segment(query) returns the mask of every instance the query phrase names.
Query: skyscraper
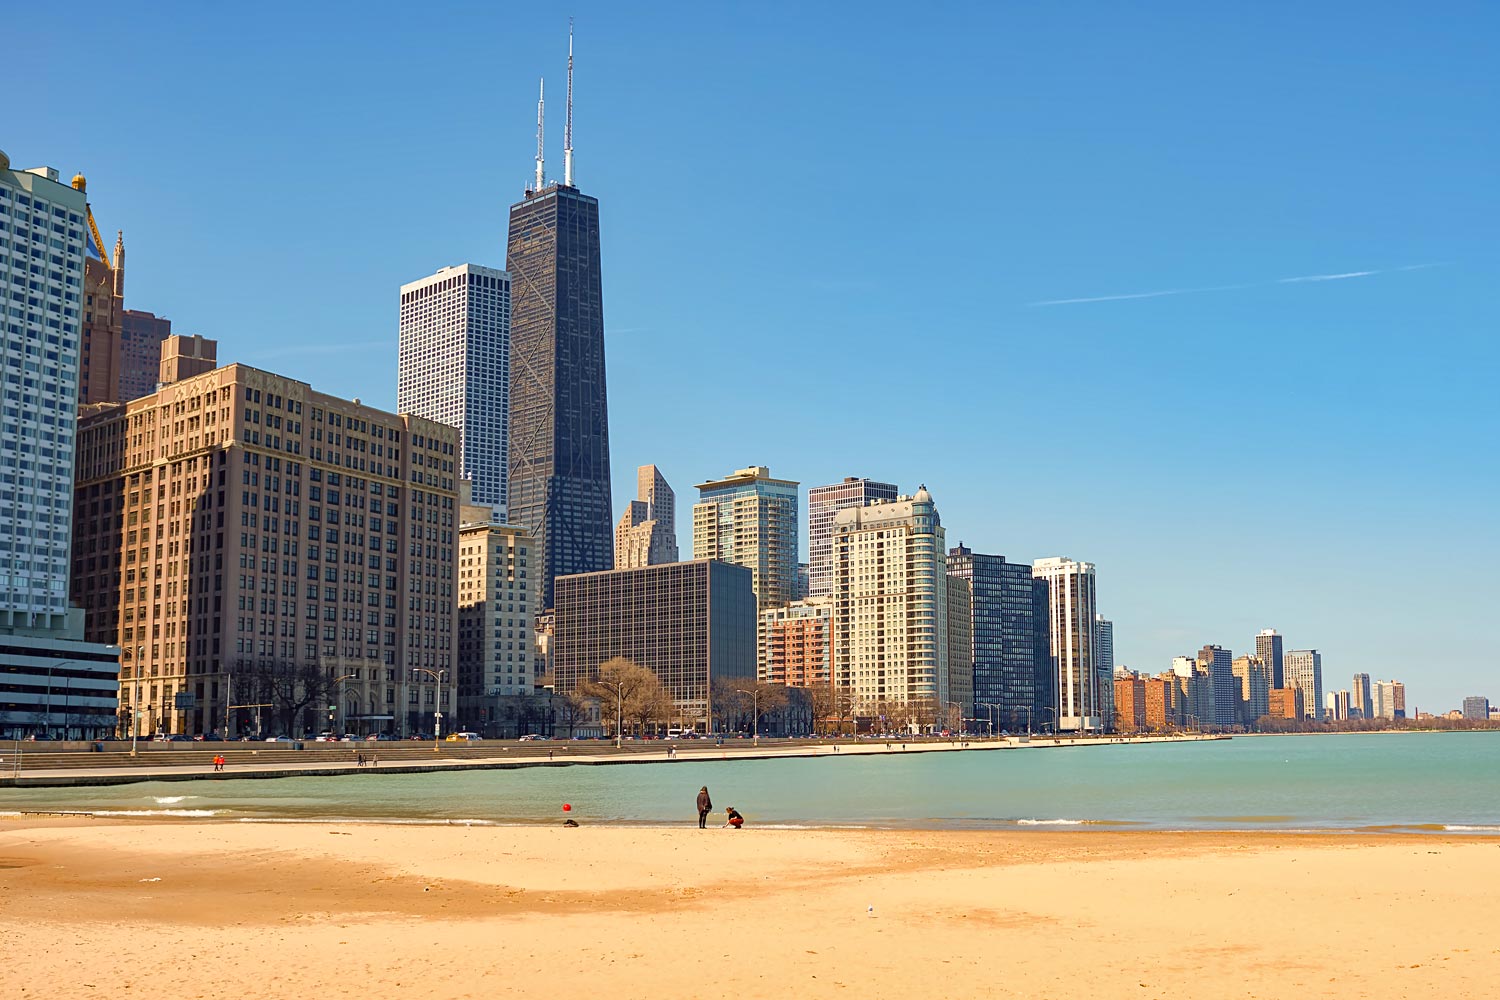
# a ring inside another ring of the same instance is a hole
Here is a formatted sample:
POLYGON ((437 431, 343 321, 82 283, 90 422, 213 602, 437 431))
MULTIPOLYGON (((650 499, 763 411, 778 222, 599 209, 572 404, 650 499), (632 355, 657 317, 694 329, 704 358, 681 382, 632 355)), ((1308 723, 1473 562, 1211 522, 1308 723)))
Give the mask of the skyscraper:
POLYGON ((1322 680, 1321 654, 1316 650, 1293 650, 1285 653, 1283 671, 1286 686, 1298 688, 1303 694, 1304 711, 1309 718, 1323 718, 1324 695, 1322 680))
POLYGON ((863 506, 875 500, 894 500, 898 493, 896 485, 858 477, 846 477, 841 483, 810 488, 808 495, 808 596, 819 596, 828 594, 831 588, 833 522, 836 511, 850 506, 863 506))
MULTIPOLYGON (((18 739, 27 732, 95 737, 114 726, 119 650, 110 645, 83 642, 84 614, 69 605, 70 535, 74 512, 75 420, 79 391, 80 344, 86 248, 86 203, 81 189, 62 184, 55 169, 12 170, 7 156, 0 151, 0 298, 8 306, 0 323, 0 454, 0 675, 6 679, 0 703, 0 738, 18 739), (54 689, 71 692, 60 705, 54 689)), ((80 512, 81 521, 99 520, 101 511, 80 512)))
POLYGON ((675 494, 656 466, 647 465, 638 467, 636 500, 631 501, 615 529, 614 567, 618 569, 633 568, 677 562, 679 557, 675 523, 675 494))
POLYGON ((1404 719, 1406 715, 1405 691, 1403 682, 1392 681, 1377 681, 1374 687, 1374 717, 1390 720, 1404 719))
POLYGON ((508 477, 507 437, 509 380, 510 280, 505 272, 470 263, 441 269, 434 275, 400 286, 397 410, 444 423, 460 430, 460 476, 472 483, 472 503, 493 507, 498 521, 505 521, 508 477))
POLYGON ((1211 704, 1211 715, 1201 720, 1202 724, 1223 727, 1234 725, 1237 719, 1238 686, 1235 682, 1233 671, 1233 656, 1231 651, 1216 645, 1206 645, 1199 651, 1197 663, 1208 673, 1211 704))
POLYGON ((891 729, 913 730, 934 723, 949 701, 947 581, 943 529, 931 494, 922 486, 914 496, 843 509, 836 512, 833 547, 833 683, 850 698, 855 714, 891 729))
POLYGON ((1360 718, 1369 719, 1377 717, 1374 710, 1371 680, 1369 673, 1358 673, 1353 676, 1353 681, 1351 697, 1351 716, 1360 718))
POLYGON ((506 268, 512 281, 508 520, 525 528, 535 541, 543 607, 553 607, 553 582, 556 576, 608 570, 614 565, 598 199, 582 194, 573 183, 571 129, 572 58, 570 35, 568 124, 565 145, 566 172, 563 182, 544 183, 539 110, 537 181, 510 210, 506 268))
POLYGON ((760 610, 785 604, 795 599, 798 558, 798 482, 772 478, 765 465, 740 469, 722 479, 698 484, 700 499, 693 507, 693 559, 717 559, 751 569, 754 588, 760 610))
POLYGON ((947 552, 947 573, 969 581, 973 591, 972 630, 975 715, 989 719, 993 710, 996 729, 1020 730, 1030 723, 1042 723, 1042 708, 1052 706, 1053 683, 1048 649, 1047 584, 1034 578, 1030 564, 1008 562, 1004 556, 975 553, 961 543, 947 552))
POLYGON ((1095 619, 1097 668, 1103 673, 1112 677, 1114 670, 1113 625, 1112 621, 1103 617, 1102 614, 1096 614, 1095 619))
POLYGON ((1099 730, 1106 724, 1100 713, 1104 703, 1100 693, 1095 644, 1095 570, 1092 564, 1064 558, 1047 558, 1033 563, 1033 576, 1048 586, 1048 632, 1055 701, 1053 718, 1059 731, 1099 730))
POLYGON ((1257 656, 1248 656, 1235 657, 1232 666, 1233 675, 1238 684, 1239 722, 1251 725, 1269 712, 1270 668, 1257 656))
POLYGON ((1284 688, 1284 666, 1283 637, 1273 629, 1265 629, 1257 634, 1255 642, 1256 654, 1270 669, 1273 688, 1284 688))
POLYGON ((123 402, 153 393, 157 386, 162 344, 172 335, 170 320, 145 311, 125 309, 122 316, 121 333, 121 361, 117 401, 123 402))

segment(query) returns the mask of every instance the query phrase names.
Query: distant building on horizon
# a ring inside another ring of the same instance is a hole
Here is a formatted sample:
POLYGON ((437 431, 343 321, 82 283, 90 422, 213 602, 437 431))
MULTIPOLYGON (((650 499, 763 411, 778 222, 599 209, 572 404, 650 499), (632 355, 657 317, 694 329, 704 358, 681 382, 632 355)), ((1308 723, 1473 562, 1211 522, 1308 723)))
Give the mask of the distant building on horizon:
POLYGON ((1109 723, 1100 715, 1105 703, 1099 688, 1103 679, 1098 670, 1095 642, 1095 570, 1093 564, 1062 557, 1037 560, 1033 565, 1033 576, 1048 585, 1049 653, 1052 665, 1056 728, 1062 731, 1099 731, 1109 723))
POLYGON ((1255 642, 1255 654, 1270 668, 1272 689, 1285 687, 1283 638, 1275 629, 1264 629, 1257 634, 1255 642))
POLYGON ((1405 689, 1403 682, 1391 680, 1376 682, 1373 689, 1374 695, 1374 717, 1393 721, 1406 718, 1405 689))
POLYGON ((615 529, 615 568, 622 569, 679 562, 675 520, 675 494, 656 465, 643 465, 637 469, 637 499, 630 501, 615 529))
POLYGON ((400 287, 397 410, 456 427, 460 435, 459 477, 472 483, 472 503, 491 506, 496 522, 504 522, 507 513, 510 332, 511 287, 506 272, 472 263, 449 267, 400 287))
POLYGON ((1232 671, 1238 686, 1238 703, 1241 708, 1239 721, 1246 725, 1252 725, 1260 718, 1270 713, 1269 694, 1272 686, 1270 668, 1260 657, 1247 655, 1234 658, 1232 665, 1232 671))
POLYGON ((1468 696, 1463 699, 1462 711, 1464 719, 1484 721, 1488 721, 1490 717, 1490 706, 1489 699, 1484 696, 1468 696))
POLYGON ((840 483, 810 488, 808 492, 808 529, 807 596, 821 596, 830 593, 832 581, 832 547, 834 515, 838 510, 853 506, 864 506, 875 500, 894 500, 899 492, 896 485, 859 477, 845 477, 840 483))
POLYGON ((753 466, 737 470, 723 478, 698 484, 700 499, 693 507, 693 559, 716 559, 750 569, 759 609, 789 604, 795 597, 798 559, 798 482, 773 478, 767 466, 753 466))
POLYGON ((1277 688, 1269 691, 1269 716, 1275 719, 1286 720, 1299 720, 1304 717, 1305 707, 1303 692, 1297 688, 1277 688))
POLYGON ((1325 700, 1325 716, 1328 721, 1344 721, 1350 719, 1351 703, 1351 692, 1342 690, 1326 692, 1325 700))
POLYGON ((1371 680, 1369 673, 1355 673, 1353 677, 1350 712, 1352 717, 1368 719, 1377 717, 1374 708, 1371 680))
POLYGON ((1200 719, 1200 723, 1223 727, 1233 726, 1238 720, 1237 706, 1239 693, 1239 686, 1234 679, 1232 651, 1217 645, 1205 645, 1200 649, 1197 660, 1199 667, 1207 674, 1210 694, 1208 717, 1200 719))
POLYGON ((1285 653, 1283 670, 1286 687, 1294 687, 1302 692, 1303 710, 1308 718, 1321 719, 1324 712, 1324 699, 1321 654, 1316 650, 1293 650, 1285 653))

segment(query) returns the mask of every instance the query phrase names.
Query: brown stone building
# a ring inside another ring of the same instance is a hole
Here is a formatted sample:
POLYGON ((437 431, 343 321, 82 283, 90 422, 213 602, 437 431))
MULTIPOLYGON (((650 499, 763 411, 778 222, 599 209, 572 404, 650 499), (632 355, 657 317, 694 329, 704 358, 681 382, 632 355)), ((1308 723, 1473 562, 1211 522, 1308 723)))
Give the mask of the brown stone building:
POLYGON ((141 732, 185 733, 228 732, 430 731, 439 702, 455 702, 457 498, 456 430, 418 417, 399 416, 314 391, 305 383, 237 364, 185 379, 137 400, 84 407, 78 429, 72 592, 87 612, 89 638, 122 645, 121 729, 128 732, 133 704, 141 732))
POLYGON ((1303 693, 1299 688, 1276 688, 1269 691, 1269 716, 1276 719, 1301 719, 1304 712, 1303 693))
MULTIPOLYGON (((80 404, 120 400, 120 379, 123 366, 124 280, 124 258, 123 235, 117 237, 113 262, 89 257, 85 260, 83 321, 81 328, 78 386, 80 404)), ((80 179, 75 177, 74 186, 78 188, 80 179)))
POLYGON ((1144 678, 1142 682, 1145 706, 1145 726, 1152 730, 1165 730, 1180 724, 1180 720, 1176 694, 1176 676, 1169 672, 1154 678, 1144 678))
POLYGON ((1141 731, 1147 727, 1146 681, 1138 676, 1114 678, 1114 702, 1115 712, 1114 727, 1116 732, 1125 733, 1141 731))

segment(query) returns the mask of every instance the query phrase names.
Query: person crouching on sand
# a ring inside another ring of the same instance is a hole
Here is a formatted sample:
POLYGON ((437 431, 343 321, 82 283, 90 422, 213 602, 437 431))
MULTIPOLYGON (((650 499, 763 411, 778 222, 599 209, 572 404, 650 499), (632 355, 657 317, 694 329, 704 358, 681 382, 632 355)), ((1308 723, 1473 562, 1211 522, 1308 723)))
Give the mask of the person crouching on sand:
POLYGON ((744 822, 744 817, 733 807, 731 806, 726 808, 726 812, 727 818, 724 826, 728 828, 732 828, 737 830, 741 828, 744 822))

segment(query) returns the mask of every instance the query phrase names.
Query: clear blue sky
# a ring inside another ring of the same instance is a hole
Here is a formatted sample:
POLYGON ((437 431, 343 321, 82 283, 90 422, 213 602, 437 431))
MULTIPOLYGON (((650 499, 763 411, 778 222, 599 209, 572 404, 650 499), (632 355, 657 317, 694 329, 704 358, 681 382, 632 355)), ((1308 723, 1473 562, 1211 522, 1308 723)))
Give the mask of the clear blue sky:
POLYGON ((405 6, 93 7, 60 32, 54 12, 34 3, 8 11, 4 47, 13 101, 35 94, 40 113, 6 115, 0 142, 16 163, 85 171, 106 241, 126 230, 129 305, 172 317, 175 330, 219 338, 221 359, 253 363, 377 405, 394 405, 398 284, 464 260, 503 267, 507 210, 531 174, 537 76, 549 78, 548 173, 560 173, 567 15, 578 16, 575 139, 580 187, 601 199, 616 509, 632 496, 636 464, 658 463, 688 509, 696 482, 753 463, 809 486, 863 474, 933 490, 951 541, 1021 560, 1061 554, 1097 563, 1101 609, 1116 622, 1117 661, 1154 672, 1206 642, 1245 651, 1263 626, 1324 654, 1325 686, 1347 688, 1353 671, 1405 679, 1414 706, 1443 711, 1471 692, 1500 699, 1495 647, 1497 540, 1497 98, 1496 5, 1106 3, 947 6, 937 18, 909 4, 763 4, 734 13, 704 4, 449 5, 405 6))

